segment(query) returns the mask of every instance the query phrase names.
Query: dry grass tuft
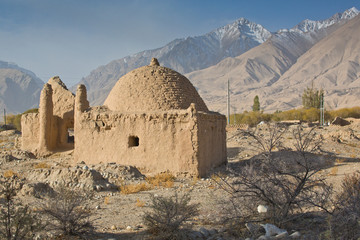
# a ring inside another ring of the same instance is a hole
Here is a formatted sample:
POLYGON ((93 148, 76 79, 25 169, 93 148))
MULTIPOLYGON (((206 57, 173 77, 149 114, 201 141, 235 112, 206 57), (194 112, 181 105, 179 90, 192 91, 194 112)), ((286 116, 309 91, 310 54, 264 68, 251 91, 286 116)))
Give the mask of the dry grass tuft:
POLYGON ((329 176, 336 176, 338 172, 338 168, 339 167, 336 166, 332 167, 330 171, 329 176))
POLYGON ((356 154, 352 154, 351 153, 350 158, 355 159, 357 158, 357 155, 356 154))
POLYGON ((192 178, 191 184, 190 182, 191 186, 195 186, 198 182, 200 179, 199 177, 195 176, 192 178))
POLYGON ((17 173, 12 170, 6 170, 8 171, 4 172, 3 176, 6 178, 10 178, 14 176, 18 176, 18 173, 17 173))
POLYGON ((225 174, 221 173, 215 173, 217 174, 212 174, 210 178, 212 182, 217 183, 221 181, 226 178, 225 174))
POLYGON ((52 167, 48 164, 44 162, 40 162, 35 165, 34 166, 35 169, 39 169, 48 168, 52 167))
POLYGON ((168 188, 172 188, 174 186, 174 182, 172 181, 165 181, 167 182, 163 182, 162 185, 163 187, 168 188))
POLYGON ((160 186, 164 187, 169 188, 173 187, 175 178, 175 176, 168 172, 163 172, 165 173, 159 173, 152 177, 147 177, 146 180, 149 184, 155 187, 160 187, 160 186))
POLYGON ((347 145, 354 148, 358 148, 358 145, 355 143, 347 143, 347 145))
POLYGON ((336 158, 336 163, 339 164, 346 162, 345 161, 345 159, 342 159, 338 158, 337 160, 336 158))
POLYGON ((122 194, 130 194, 137 193, 137 192, 150 190, 153 188, 145 183, 140 183, 138 184, 134 184, 122 185, 120 186, 120 190, 122 194))
POLYGON ((145 202, 141 201, 138 197, 135 205, 137 206, 135 207, 144 207, 145 206, 145 202))

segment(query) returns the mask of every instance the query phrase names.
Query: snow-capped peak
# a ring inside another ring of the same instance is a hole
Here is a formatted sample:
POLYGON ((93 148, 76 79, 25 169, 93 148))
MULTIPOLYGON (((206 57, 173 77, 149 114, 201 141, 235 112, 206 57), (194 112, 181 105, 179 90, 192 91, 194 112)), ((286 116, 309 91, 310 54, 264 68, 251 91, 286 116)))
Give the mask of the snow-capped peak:
POLYGON ((343 12, 345 13, 343 13, 341 18, 344 19, 351 19, 359 14, 359 10, 354 7, 351 8, 347 10, 343 12))
POLYGON ((334 15, 330 18, 325 20, 319 21, 315 21, 307 19, 303 21, 290 30, 290 31, 305 32, 309 32, 316 31, 321 29, 326 28, 343 20, 347 20, 351 19, 359 14, 359 11, 354 7, 353 7, 341 13, 338 13, 334 15))
POLYGON ((260 43, 262 43, 266 41, 271 35, 272 34, 261 25, 250 21, 244 18, 240 18, 238 19, 232 23, 225 26, 219 28, 209 33, 211 35, 216 35, 217 39, 221 41, 225 36, 228 37, 234 35, 246 35, 250 36, 255 40, 260 43))

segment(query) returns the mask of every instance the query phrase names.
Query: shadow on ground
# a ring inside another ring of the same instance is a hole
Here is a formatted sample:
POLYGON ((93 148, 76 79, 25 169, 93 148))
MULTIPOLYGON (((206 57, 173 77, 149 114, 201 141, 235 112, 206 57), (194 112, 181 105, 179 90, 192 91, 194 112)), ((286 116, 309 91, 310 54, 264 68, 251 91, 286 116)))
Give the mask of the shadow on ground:
MULTIPOLYGON (((335 164, 338 166, 347 162, 360 162, 359 158, 340 157, 333 153, 317 154, 306 152, 305 155, 308 161, 312 166, 312 168, 321 169, 326 169, 331 168, 335 166, 335 164)), ((259 163, 264 155, 259 154, 252 157, 244 160, 237 158, 238 154, 239 154, 243 148, 239 147, 228 148, 228 159, 227 168, 221 167, 215 170, 215 172, 227 172, 228 169, 235 170, 239 169, 251 163, 259 163)), ((280 161, 284 162, 288 162, 289 164, 293 164, 297 160, 301 160, 302 157, 300 153, 296 151, 283 150, 281 151, 272 152, 273 156, 274 162, 280 161)))

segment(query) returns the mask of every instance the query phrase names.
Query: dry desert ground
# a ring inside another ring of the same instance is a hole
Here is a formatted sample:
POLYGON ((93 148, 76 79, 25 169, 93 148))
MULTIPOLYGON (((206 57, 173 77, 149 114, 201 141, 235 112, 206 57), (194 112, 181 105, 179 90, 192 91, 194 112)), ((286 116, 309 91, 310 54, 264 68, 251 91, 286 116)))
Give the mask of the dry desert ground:
MULTIPOLYGON (((114 163, 91 165, 84 163, 74 165, 72 151, 68 151, 57 153, 45 158, 36 158, 30 153, 18 149, 21 134, 12 130, 0 132, 0 175, 16 174, 22 182, 22 187, 18 194, 19 199, 31 206, 43 195, 41 182, 53 187, 62 182, 79 189, 89 187, 94 188, 94 197, 91 203, 93 213, 92 218, 96 233, 88 239, 151 239, 151 235, 147 231, 142 218, 145 212, 150 211, 150 195, 157 196, 169 196, 176 192, 180 194, 189 193, 191 197, 191 203, 199 203, 199 215, 187 223, 187 227, 193 230, 192 238, 197 239, 238 239, 229 233, 222 221, 224 208, 223 204, 226 194, 214 181, 214 175, 226 176, 228 168, 236 169, 258 154, 249 138, 243 137, 240 129, 235 127, 227 129, 228 164, 215 169, 207 178, 189 178, 182 176, 176 176, 174 180, 152 185, 146 179, 149 175, 144 170, 129 166, 124 166, 114 163), (142 184, 149 187, 145 190, 130 194, 125 194, 125 190, 120 191, 121 186, 138 186, 142 184)), ((318 153, 325 161, 322 171, 328 182, 334 185, 334 191, 338 191, 343 177, 360 169, 360 120, 354 119, 348 119, 352 124, 345 126, 332 125, 316 129, 317 134, 322 135, 324 139, 321 149, 318 153)), ((314 220, 314 228, 310 227, 305 228, 299 225, 298 229, 286 229, 290 232, 298 231, 302 234, 300 239, 312 239, 305 236, 316 235, 316 224, 314 220)), ((293 139, 291 135, 284 135, 284 144, 291 148, 293 139)), ((42 233, 43 238, 51 238, 51 233, 42 233)), ((304 131, 311 129, 306 124, 304 131)), ((289 129, 298 127, 294 125, 289 129)))

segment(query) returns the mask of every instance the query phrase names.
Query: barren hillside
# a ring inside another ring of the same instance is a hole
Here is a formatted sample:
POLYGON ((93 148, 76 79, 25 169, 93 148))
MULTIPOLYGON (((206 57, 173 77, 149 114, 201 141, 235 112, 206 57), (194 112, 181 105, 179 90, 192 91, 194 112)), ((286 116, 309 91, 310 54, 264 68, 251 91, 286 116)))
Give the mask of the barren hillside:
POLYGON ((0 64, 0 110, 5 108, 8 113, 20 113, 25 111, 31 108, 37 107, 39 103, 40 92, 43 84, 35 75, 24 71, 19 68, 18 69, 7 65, 2 67, 0 64))
POLYGON ((358 44, 359 32, 353 29, 359 28, 360 24, 359 17, 345 24, 346 20, 314 31, 302 32, 296 27, 291 31, 280 31, 263 44, 235 58, 228 58, 214 66, 187 74, 189 78, 197 88, 211 110, 226 112, 226 81, 230 80, 232 111, 241 112, 245 110, 251 110, 253 99, 257 94, 260 99, 261 109, 270 112, 278 110, 286 110, 302 106, 301 96, 304 89, 314 81, 314 86, 325 89, 326 108, 334 108, 349 107, 359 105, 357 87, 359 59, 357 52, 360 50, 358 44))

